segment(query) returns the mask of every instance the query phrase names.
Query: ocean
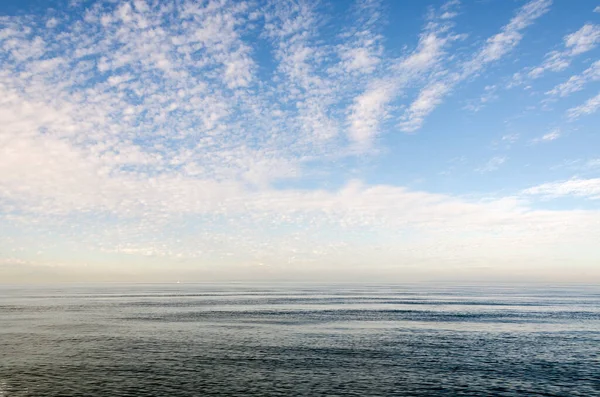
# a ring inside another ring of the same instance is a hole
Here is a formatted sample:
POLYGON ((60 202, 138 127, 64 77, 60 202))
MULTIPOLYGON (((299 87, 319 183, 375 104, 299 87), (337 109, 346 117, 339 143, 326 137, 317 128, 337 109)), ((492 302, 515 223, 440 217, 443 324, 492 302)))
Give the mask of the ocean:
POLYGON ((0 396, 428 396, 600 396, 600 287, 588 286, 491 286, 412 285, 292 284, 266 285, 232 283, 228 284, 126 284, 43 286, 0 286, 0 396))

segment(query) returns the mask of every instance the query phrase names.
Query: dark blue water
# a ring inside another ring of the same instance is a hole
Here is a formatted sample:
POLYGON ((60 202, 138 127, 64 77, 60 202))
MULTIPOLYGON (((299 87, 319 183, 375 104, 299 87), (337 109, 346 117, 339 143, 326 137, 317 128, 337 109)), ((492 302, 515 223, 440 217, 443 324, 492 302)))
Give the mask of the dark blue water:
POLYGON ((45 287, 0 287, 0 396, 458 396, 600 396, 600 290, 590 287, 550 288, 482 288, 414 286, 263 286, 198 284, 45 287))

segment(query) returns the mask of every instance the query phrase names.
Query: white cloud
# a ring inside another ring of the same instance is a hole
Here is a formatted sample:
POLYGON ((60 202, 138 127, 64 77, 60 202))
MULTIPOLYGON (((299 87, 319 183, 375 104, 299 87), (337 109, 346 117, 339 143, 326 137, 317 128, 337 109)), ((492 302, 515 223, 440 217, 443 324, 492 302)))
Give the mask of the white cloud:
POLYGON ((422 78, 424 74, 438 66, 445 53, 444 48, 458 37, 448 32, 448 27, 445 23, 441 24, 436 23, 434 17, 434 22, 430 22, 426 27, 425 31, 420 36, 416 49, 407 56, 399 60, 394 66, 390 76, 375 79, 370 82, 366 90, 354 98, 353 104, 350 106, 348 119, 349 127, 349 136, 359 147, 368 148, 379 131, 380 125, 387 117, 387 107, 392 100, 401 94, 403 89, 412 82, 422 78))
MULTIPOLYGON (((299 269, 294 267, 281 269, 282 264, 314 264, 310 271, 314 275, 327 270, 341 270, 353 262, 366 269, 365 264, 377 257, 378 269, 397 265, 398 261, 421 264, 428 259, 437 260, 440 265, 449 266, 455 259, 462 267, 482 261, 499 270, 507 271, 506 263, 511 263, 509 252, 527 262, 534 258, 542 258, 547 266, 549 257, 560 256, 560 247, 579 247, 584 259, 591 263, 598 258, 593 247, 599 236, 597 227, 600 215, 593 211, 548 211, 532 210, 515 198, 473 201, 442 195, 437 195, 388 186, 367 186, 351 183, 336 191, 275 191, 239 197, 239 201, 226 200, 230 206, 226 234, 213 230, 214 225, 209 218, 178 218, 177 223, 182 222, 187 225, 202 224, 201 230, 187 230, 183 235, 165 234, 161 224, 157 230, 155 221, 142 225, 127 224, 122 222, 118 225, 100 224, 99 230, 90 230, 90 225, 82 229, 85 220, 69 219, 69 224, 76 229, 69 234, 62 233, 60 237, 93 249, 127 258, 159 258, 161 262, 190 259, 201 269, 210 264, 209 268, 217 270, 232 260, 236 263, 235 272, 244 272, 241 263, 251 261, 271 266, 285 273, 299 269), (241 219, 231 217, 236 206, 241 219), (406 240, 402 235, 408 232, 416 238, 406 240), (266 239, 265 232, 275 234, 266 239), (370 238, 376 239, 377 243, 368 242, 370 238), (357 232, 361 239, 352 238, 357 232)), ((36 230, 53 229, 42 219, 35 224, 36 230)), ((405 268, 395 268, 394 273, 402 275, 405 268)), ((182 271, 178 266, 171 266, 171 272, 182 271)), ((176 223, 168 223, 172 229, 176 223)))
POLYGON ((359 48, 351 48, 343 49, 340 55, 343 61, 343 66, 346 71, 347 72, 351 73, 355 71, 366 73, 370 73, 374 71, 376 66, 380 63, 380 59, 374 51, 367 47, 363 47, 359 48))
POLYGON ((55 27, 59 24, 59 21, 55 18, 51 18, 47 20, 46 25, 47 28, 51 29, 55 27))
POLYGON ((570 65, 570 61, 565 58, 563 54, 559 52, 553 51, 553 52, 546 54, 546 58, 542 65, 531 69, 527 74, 529 78, 538 78, 542 76, 544 72, 548 70, 556 72, 561 71, 565 69, 570 65))
POLYGON ((579 55, 594 49, 600 40, 600 26, 587 23, 577 31, 567 35, 563 38, 564 48, 562 51, 551 51, 545 54, 545 58, 542 64, 536 67, 525 68, 520 72, 515 74, 509 86, 510 87, 524 83, 528 79, 536 79, 541 77, 545 72, 549 71, 556 72, 566 70, 571 64, 572 58, 579 55))
POLYGON ((600 167, 600 158, 596 158, 598 159, 592 159, 588 161, 587 160, 586 167, 589 168, 593 168, 600 167))
POLYGON ((486 104, 498 98, 498 96, 496 93, 497 89, 497 85, 489 85, 484 87, 484 93, 477 101, 473 101, 465 106, 465 109, 473 112, 477 112, 483 108, 486 104))
POLYGON ((590 159, 573 159, 565 160, 549 169, 553 171, 560 169, 567 169, 577 173, 578 175, 593 174, 596 172, 598 167, 600 167, 600 159, 596 158, 590 159))
POLYGON ((509 143, 513 143, 517 141, 519 138, 520 137, 519 134, 514 133, 512 134, 508 134, 501 137, 502 141, 505 141, 509 143))
POLYGON ((600 80, 600 61, 596 61, 588 68, 583 72, 581 74, 572 76, 565 82, 558 85, 546 93, 546 95, 562 97, 566 97, 572 93, 582 90, 587 83, 600 80))
POLYGON ((565 45, 570 51, 570 55, 578 55, 591 50, 597 45, 600 40, 600 25, 586 24, 576 32, 566 36, 565 39, 565 45))
POLYGON ((533 140, 534 143, 543 142, 548 142, 553 141, 561 137, 561 133, 560 129, 557 128, 540 137, 533 140))
POLYGON ((425 118, 432 110, 440 104, 445 96, 452 88, 452 86, 445 82, 441 81, 428 85, 425 89, 421 90, 417 98, 410 106, 403 116, 400 126, 401 130, 407 132, 413 132, 421 128, 425 118))
POLYGON ((351 109, 351 114, 349 118, 350 126, 349 133, 351 140, 362 146, 369 146, 378 130, 378 126, 385 116, 386 107, 393 93, 393 88, 383 80, 372 85, 374 86, 355 98, 354 103, 351 109))
POLYGON ((441 57, 444 53, 444 46, 451 40, 455 39, 457 37, 445 37, 440 35, 445 32, 445 27, 438 31, 428 32, 421 35, 417 48, 412 54, 401 61, 398 67, 400 71, 412 73, 424 71, 434 66, 439 62, 441 57))
POLYGON ((582 197, 593 199, 600 199, 600 178, 595 178, 593 179, 574 179, 563 181, 542 184, 525 190, 524 193, 528 195, 533 195, 551 198, 563 197, 567 196, 582 197))
POLYGON ((381 5, 379 1, 375 0, 369 0, 365 1, 356 1, 353 6, 353 14, 356 23, 345 27, 345 32, 340 35, 344 39, 344 43, 337 47, 337 52, 342 62, 339 66, 344 73, 357 74, 370 74, 376 71, 382 60, 384 48, 382 44, 383 38, 378 32, 381 26, 381 5))
POLYGON ((401 131, 412 132, 418 130, 422 125, 425 119, 460 82, 480 72, 487 64, 499 60, 513 49, 522 39, 522 31, 548 11, 551 4, 551 0, 533 0, 521 7, 509 23, 502 28, 501 32, 489 38, 480 50, 469 60, 461 64, 459 72, 451 73, 439 80, 433 81, 422 89, 416 99, 406 111, 400 124, 401 131))
POLYGON ((0 79, 2 134, 2 149, 0 187, 3 197, 20 210, 51 214, 99 211, 129 218, 149 211, 160 219, 170 213, 206 213, 231 209, 221 201, 230 195, 244 197, 245 191, 268 189, 274 181, 297 178, 303 171, 303 161, 324 160, 345 150, 345 140, 337 133, 349 114, 339 111, 341 104, 353 103, 349 132, 352 141, 369 145, 391 97, 398 94, 398 86, 387 85, 393 78, 418 79, 424 71, 436 65, 446 42, 445 27, 428 26, 415 51, 388 64, 381 79, 376 58, 381 51, 376 31, 378 9, 376 3, 359 16, 368 18, 350 35, 340 35, 340 44, 323 44, 318 35, 320 17, 308 3, 274 3, 264 11, 247 4, 183 2, 166 7, 141 1, 92 5, 77 23, 63 22, 65 31, 60 35, 36 27, 25 28, 28 20, 15 18, 2 33, 13 38, 1 43, 7 56, 0 79), (255 58, 244 36, 251 33, 270 41, 274 49, 274 76, 257 82, 255 58), (355 55, 332 63, 328 57, 339 49, 355 55), (356 71, 365 77, 359 82, 338 70, 356 71))
POLYGON ((492 158, 485 164, 485 165, 480 168, 477 169, 477 172, 482 173, 484 173, 496 171, 506 162, 507 158, 503 156, 496 156, 492 158))
POLYGON ((586 102, 581 105, 571 108, 567 112, 567 116, 570 120, 574 120, 579 118, 582 116, 592 114, 596 112, 600 107, 600 93, 593 97, 588 99, 586 102))
POLYGON ((487 64, 496 61, 500 59, 518 45, 522 38, 521 31, 530 26, 537 19, 549 11, 549 8, 552 3, 552 0, 534 0, 526 4, 518 10, 516 14, 507 25, 503 27, 501 32, 488 39, 483 47, 474 58, 465 64, 463 74, 469 76, 481 70, 487 64))

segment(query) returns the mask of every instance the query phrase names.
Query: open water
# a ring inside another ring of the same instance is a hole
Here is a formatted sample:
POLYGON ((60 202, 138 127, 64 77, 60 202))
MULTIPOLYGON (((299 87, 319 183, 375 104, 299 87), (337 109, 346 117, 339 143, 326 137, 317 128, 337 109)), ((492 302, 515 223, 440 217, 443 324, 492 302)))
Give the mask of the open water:
POLYGON ((104 285, 37 287, 0 286, 0 396, 414 396, 600 396, 600 288, 588 287, 481 287, 358 285, 291 285, 269 286, 233 284, 157 284, 149 285, 104 285))

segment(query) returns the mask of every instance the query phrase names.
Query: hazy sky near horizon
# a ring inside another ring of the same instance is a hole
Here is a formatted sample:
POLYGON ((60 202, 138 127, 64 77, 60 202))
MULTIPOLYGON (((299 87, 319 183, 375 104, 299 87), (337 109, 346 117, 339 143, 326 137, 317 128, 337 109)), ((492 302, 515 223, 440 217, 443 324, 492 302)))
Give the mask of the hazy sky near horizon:
POLYGON ((600 3, 596 1, 539 0, 425 1, 148 1, 54 1, 10 0, 0 3, 0 281, 141 280, 385 280, 455 279, 600 281, 600 3))

